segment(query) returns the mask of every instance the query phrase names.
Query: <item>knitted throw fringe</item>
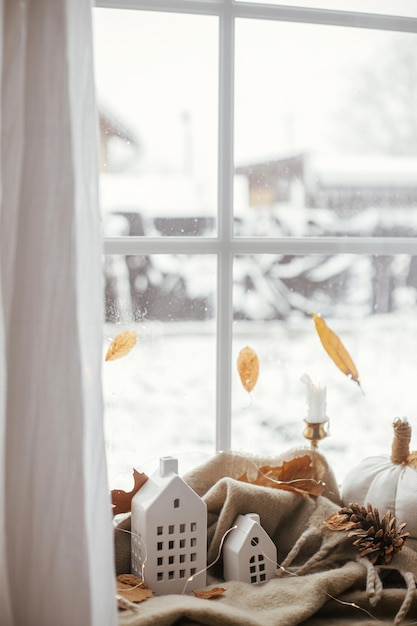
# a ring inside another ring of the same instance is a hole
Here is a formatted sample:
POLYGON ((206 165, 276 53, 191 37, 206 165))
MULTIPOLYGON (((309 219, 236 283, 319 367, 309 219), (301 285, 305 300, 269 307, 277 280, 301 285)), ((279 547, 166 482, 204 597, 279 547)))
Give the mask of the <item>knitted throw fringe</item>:
MULTIPOLYGON (((370 606, 375 607, 382 597, 383 591, 383 585, 379 573, 383 567, 373 565, 367 557, 358 557, 357 561, 365 567, 366 571, 366 592, 369 598, 370 606)), ((416 578, 412 572, 405 571, 398 569, 405 582, 406 586, 406 593, 401 606, 394 620, 394 626, 399 626, 406 616, 411 606, 416 590, 416 578)), ((310 538, 316 537, 321 535, 320 529, 313 526, 306 529, 300 536, 286 557, 282 562, 277 574, 282 575, 298 556, 301 550, 310 538)), ((311 557, 301 566, 296 569, 296 574, 301 575, 305 574, 313 567, 319 563, 323 564, 329 555, 334 550, 334 545, 329 544, 325 544, 311 557)))
POLYGON ((307 573, 312 568, 319 563, 322 564, 325 560, 325 559, 333 549, 333 546, 327 545, 323 545, 317 553, 310 558, 306 563, 297 570, 297 575, 303 575, 307 573))
POLYGON ((404 572, 400 570, 400 572, 403 577, 407 587, 407 591, 403 602, 401 607, 396 616, 394 621, 394 625, 397 626, 401 623, 406 616, 409 610, 413 600, 415 594, 416 588, 416 578, 412 572, 404 572))
MULTIPOLYGON (((321 535, 321 531, 316 527, 312 526, 307 528, 300 536, 286 557, 281 564, 281 568, 278 572, 278 575, 284 573, 285 569, 291 565, 291 564, 298 555, 300 551, 310 537, 317 536, 321 535)), ((300 572, 297 570, 297 574, 300 572)))
MULTIPOLYGON (((383 595, 383 586, 379 574, 381 568, 377 566, 376 568, 365 556, 361 558, 358 558, 358 562, 362 564, 367 571, 366 590, 371 606, 375 607, 383 595)), ((400 570, 396 570, 402 575, 406 584, 406 593, 402 604, 394 620, 394 626, 399 626, 406 616, 412 603, 416 589, 416 579, 413 573, 400 570)))
POLYGON ((381 598, 383 591, 383 587, 382 582, 379 576, 379 573, 373 564, 365 557, 358 557, 357 561, 363 565, 367 571, 366 588, 366 592, 369 598, 369 601, 372 607, 375 607, 381 598))

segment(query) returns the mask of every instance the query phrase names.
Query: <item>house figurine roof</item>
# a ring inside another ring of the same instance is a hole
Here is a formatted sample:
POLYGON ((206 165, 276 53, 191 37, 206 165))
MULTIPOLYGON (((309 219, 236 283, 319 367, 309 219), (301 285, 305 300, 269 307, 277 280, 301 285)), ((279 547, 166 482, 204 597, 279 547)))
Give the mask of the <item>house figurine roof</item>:
POLYGON ((224 543, 223 550, 223 572, 225 580, 233 580, 246 582, 252 584, 257 584, 265 582, 276 575, 277 563, 277 550, 275 544, 260 524, 260 516, 254 513, 239 515, 235 521, 236 528, 230 532, 224 543))
POLYGON ((152 475, 132 499, 131 525, 132 535, 132 572, 144 579, 157 595, 188 592, 206 586, 207 534, 207 509, 205 503, 178 474, 178 460, 172 457, 161 457, 159 471, 152 475))

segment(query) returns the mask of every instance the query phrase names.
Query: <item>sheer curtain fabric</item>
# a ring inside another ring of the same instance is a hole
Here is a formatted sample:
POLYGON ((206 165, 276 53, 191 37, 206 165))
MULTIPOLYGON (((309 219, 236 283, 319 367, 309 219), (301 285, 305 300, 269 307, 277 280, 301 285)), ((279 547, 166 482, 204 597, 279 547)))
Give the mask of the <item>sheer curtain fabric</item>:
POLYGON ((114 583, 111 512, 107 482, 102 419, 101 373, 102 349, 102 285, 100 232, 97 191, 97 120, 93 76, 91 11, 90 0, 0 0, 2 50, 1 117, 0 299, 0 617, 1 626, 109 626, 117 623, 114 583))

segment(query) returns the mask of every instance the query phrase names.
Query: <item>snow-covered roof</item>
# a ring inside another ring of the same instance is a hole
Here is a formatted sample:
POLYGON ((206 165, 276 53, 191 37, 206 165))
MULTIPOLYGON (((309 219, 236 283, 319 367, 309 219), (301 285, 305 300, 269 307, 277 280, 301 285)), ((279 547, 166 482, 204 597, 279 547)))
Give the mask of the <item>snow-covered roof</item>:
POLYGON ((395 157, 365 156, 312 156, 306 159, 309 170, 309 175, 315 178, 317 182, 325 186, 333 186, 394 187, 412 187, 417 188, 417 158, 399 156, 395 157))
POLYGON ((302 176, 311 185, 318 182, 324 186, 335 187, 351 186, 376 187, 396 187, 417 188, 417 158, 405 156, 391 156, 369 155, 358 156, 338 154, 327 155, 312 153, 300 153, 302 154, 287 155, 268 160, 260 161, 238 167, 236 171, 247 177, 256 174, 256 183, 262 180, 262 174, 267 174, 271 177, 280 178, 281 176, 285 178, 302 176))

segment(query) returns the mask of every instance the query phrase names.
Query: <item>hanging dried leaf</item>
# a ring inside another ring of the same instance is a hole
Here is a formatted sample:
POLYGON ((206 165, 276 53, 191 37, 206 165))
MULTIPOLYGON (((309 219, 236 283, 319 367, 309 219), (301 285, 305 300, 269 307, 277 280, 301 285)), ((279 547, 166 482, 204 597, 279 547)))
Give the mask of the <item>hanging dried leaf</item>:
POLYGON ((148 599, 154 595, 154 591, 148 589, 146 583, 136 576, 121 574, 116 579, 116 591, 117 597, 122 599, 119 603, 119 608, 127 608, 123 602, 123 599, 127 600, 128 602, 139 603, 148 599))
POLYGON ((247 346, 240 351, 237 361, 237 367, 242 384, 246 391, 251 392, 254 388, 258 379, 259 373, 259 360, 257 355, 254 350, 247 346))
POLYGON ((219 587, 213 587, 212 589, 206 590, 200 590, 202 591, 194 590, 193 592, 196 597, 203 599, 213 599, 218 597, 222 595, 226 590, 225 588, 219 587))
POLYGON ((310 495, 317 496, 322 494, 325 488, 325 484, 321 480, 325 469, 313 462, 309 455, 305 455, 283 462, 282 466, 264 466, 259 468, 257 476, 253 479, 249 479, 246 472, 237 479, 240 481, 263 486, 286 490, 305 495, 310 495))
POLYGON ((136 344, 137 339, 137 335, 136 331, 123 331, 116 336, 110 345, 107 351, 105 359, 106 361, 119 359, 128 354, 136 344))
POLYGON ((354 363, 339 337, 327 325, 322 317, 312 312, 312 315, 317 333, 324 348, 337 367, 360 386, 358 371, 354 363))
POLYGON ((115 515, 123 513, 127 513, 131 511, 131 502, 133 497, 148 479, 148 476, 144 473, 140 473, 133 469, 134 486, 130 493, 122 490, 112 490, 111 495, 113 510, 113 515, 115 515))

